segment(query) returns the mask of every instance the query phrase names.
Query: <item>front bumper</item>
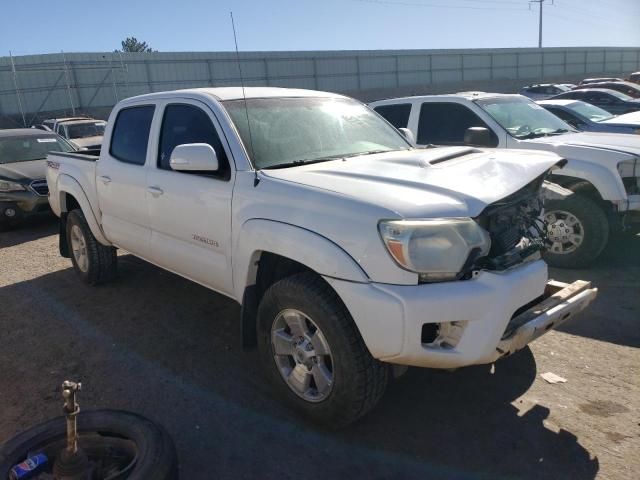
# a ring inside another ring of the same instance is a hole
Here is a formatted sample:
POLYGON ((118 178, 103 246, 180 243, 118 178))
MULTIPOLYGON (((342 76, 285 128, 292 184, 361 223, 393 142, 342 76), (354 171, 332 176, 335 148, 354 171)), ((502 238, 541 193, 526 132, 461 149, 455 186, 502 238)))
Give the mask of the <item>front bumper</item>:
POLYGON ((48 199, 47 195, 38 195, 30 191, 20 191, 18 192, 6 192, 0 193, 0 219, 6 220, 15 218, 17 219, 34 214, 50 211, 48 199), (8 208, 16 211, 15 217, 10 217, 4 214, 8 208))
POLYGON ((543 261, 538 260, 504 272, 482 272, 471 280, 409 286, 356 283, 327 278, 349 310, 371 354, 376 358, 389 363, 434 368, 451 368, 490 363, 523 347, 547 331, 556 327, 586 307, 597 296, 597 290, 584 283, 572 284, 567 292, 558 282, 547 282, 547 267, 543 261))

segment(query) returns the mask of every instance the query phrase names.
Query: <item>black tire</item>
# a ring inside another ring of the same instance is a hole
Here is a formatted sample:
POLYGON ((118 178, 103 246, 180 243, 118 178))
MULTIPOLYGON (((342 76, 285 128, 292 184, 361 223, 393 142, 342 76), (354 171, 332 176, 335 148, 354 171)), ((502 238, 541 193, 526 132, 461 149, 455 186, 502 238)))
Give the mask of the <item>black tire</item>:
MULTIPOLYGON (((114 410, 97 410, 93 411, 82 411, 78 417, 79 443, 82 447, 82 433, 99 432, 103 435, 130 439, 135 443, 138 457, 134 467, 126 478, 130 480, 146 480, 150 479, 167 480, 178 478, 178 462, 174 443, 163 427, 139 415, 130 412, 114 410)), ((0 479, 8 478, 10 469, 16 464, 25 459, 26 452, 35 452, 53 441, 64 439, 66 434, 65 417, 58 417, 33 427, 17 435, 0 446, 0 479)))
POLYGON ((562 211, 567 212, 576 217, 582 225, 584 230, 582 243, 573 251, 566 253, 558 253, 548 250, 544 253, 544 259, 551 267, 568 268, 583 268, 589 266, 600 254, 607 244, 609 236, 609 223, 606 215, 600 206, 589 198, 578 193, 574 193, 563 200, 550 200, 545 202, 545 215, 554 211, 562 211))
POLYGON ((384 393, 388 381, 389 367, 371 356, 348 311, 331 287, 317 274, 310 272, 293 275, 277 282, 266 291, 260 302, 257 315, 258 329, 258 348, 270 381, 279 397, 292 408, 319 425, 332 429, 344 427, 362 417, 375 407, 384 393), (295 394, 283 378, 274 358, 271 337, 271 328, 278 313, 285 309, 296 309, 308 315, 322 332, 330 347, 333 363, 333 383, 330 393, 320 402, 310 402, 295 394))
POLYGON ((105 246, 97 241, 91 231, 81 210, 77 209, 70 212, 67 217, 66 230, 66 234, 68 245, 68 249, 75 270, 85 283, 92 285, 96 285, 113 280, 117 274, 117 252, 116 248, 109 246, 105 246), (88 268, 84 272, 79 266, 73 252, 71 236, 71 231, 74 226, 78 226, 85 240, 88 260, 88 268))

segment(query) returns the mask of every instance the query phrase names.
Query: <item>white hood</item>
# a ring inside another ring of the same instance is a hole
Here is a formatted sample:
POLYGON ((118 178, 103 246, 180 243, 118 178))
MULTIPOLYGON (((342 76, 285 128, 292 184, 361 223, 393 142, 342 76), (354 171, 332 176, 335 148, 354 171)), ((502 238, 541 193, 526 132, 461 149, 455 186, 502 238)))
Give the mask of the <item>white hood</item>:
POLYGON ((615 172, 618 162, 632 159, 640 156, 640 136, 624 134, 593 132, 578 132, 527 140, 520 142, 525 148, 540 149, 553 152, 569 160, 579 160, 603 165, 615 172))
POLYGON ((72 142, 82 148, 83 147, 99 146, 102 142, 103 136, 91 136, 93 137, 88 137, 72 139, 72 142))
POLYGON ((635 125, 640 128, 640 111, 639 111, 629 113, 613 117, 613 118, 599 122, 598 123, 614 124, 635 125))
POLYGON ((390 210, 405 218, 448 216, 477 216, 488 205, 517 191, 544 173, 562 159, 550 153, 513 150, 481 150, 464 147, 442 147, 438 148, 385 153, 330 161, 303 166, 261 171, 265 176, 334 192, 390 210))

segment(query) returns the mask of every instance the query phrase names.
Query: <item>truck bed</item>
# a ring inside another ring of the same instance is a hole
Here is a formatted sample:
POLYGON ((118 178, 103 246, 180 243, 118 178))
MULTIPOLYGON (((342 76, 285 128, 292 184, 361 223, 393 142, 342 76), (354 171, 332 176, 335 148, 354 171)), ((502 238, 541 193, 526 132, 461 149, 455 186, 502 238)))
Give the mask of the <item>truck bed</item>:
POLYGON ((47 181, 50 193, 49 202, 54 213, 59 216, 61 211, 60 207, 61 197, 59 193, 59 182, 65 182, 75 184, 86 198, 90 205, 91 209, 94 213, 99 211, 96 193, 96 162, 99 158, 100 149, 83 150, 82 153, 76 152, 51 152, 47 157, 47 181))

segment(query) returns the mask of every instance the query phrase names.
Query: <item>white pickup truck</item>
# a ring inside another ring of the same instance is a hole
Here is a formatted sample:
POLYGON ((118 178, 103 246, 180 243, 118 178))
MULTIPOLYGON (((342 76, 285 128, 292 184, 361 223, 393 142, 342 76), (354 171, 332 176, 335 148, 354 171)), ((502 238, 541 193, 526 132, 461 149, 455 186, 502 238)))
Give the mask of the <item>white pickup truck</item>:
POLYGON ((415 137, 418 145, 471 145, 489 147, 544 150, 556 153, 568 161, 564 168, 554 171, 549 180, 575 192, 563 200, 553 199, 545 203, 545 217, 551 246, 545 255, 547 262, 557 267, 578 268, 588 266, 602 251, 607 244, 610 232, 637 228, 640 223, 640 136, 613 133, 579 132, 562 120, 524 96, 478 92, 465 92, 456 94, 419 96, 377 101, 369 105, 398 128, 408 128, 415 137))
POLYGON ((60 218, 60 252, 71 259, 79 276, 91 285, 109 280, 116 274, 117 247, 238 301, 242 306, 242 336, 245 347, 257 346, 275 389, 291 405, 324 425, 345 426, 370 410, 380 398, 395 365, 443 368, 489 363, 510 354, 578 312, 595 298, 597 290, 581 280, 569 285, 548 281, 546 264, 541 260, 540 193, 544 178, 562 159, 547 152, 482 151, 468 147, 415 150, 402 134, 363 104, 343 96, 313 91, 266 88, 239 88, 213 88, 157 93, 123 100, 115 107, 109 119, 100 156, 60 153, 47 157, 51 207, 60 218))

